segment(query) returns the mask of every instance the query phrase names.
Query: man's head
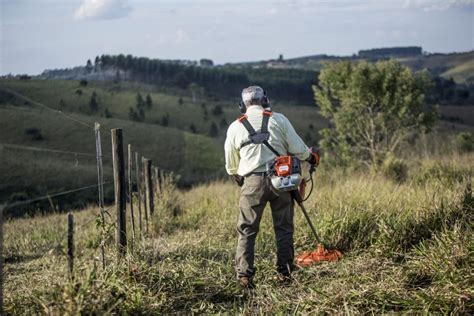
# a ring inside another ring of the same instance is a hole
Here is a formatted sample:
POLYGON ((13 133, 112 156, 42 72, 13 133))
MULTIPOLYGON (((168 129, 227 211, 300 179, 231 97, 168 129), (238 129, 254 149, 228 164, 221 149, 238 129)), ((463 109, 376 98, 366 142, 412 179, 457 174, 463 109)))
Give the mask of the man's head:
POLYGON ((253 105, 262 105, 266 96, 264 91, 261 87, 257 86, 249 86, 249 87, 242 90, 242 100, 244 103, 246 107, 253 105))

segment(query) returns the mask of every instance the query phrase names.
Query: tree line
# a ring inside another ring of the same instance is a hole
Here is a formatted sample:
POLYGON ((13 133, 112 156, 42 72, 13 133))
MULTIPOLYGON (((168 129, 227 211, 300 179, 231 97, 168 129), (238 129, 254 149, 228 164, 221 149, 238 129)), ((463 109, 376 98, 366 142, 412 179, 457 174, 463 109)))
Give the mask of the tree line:
MULTIPOLYGON (((119 69, 128 72, 130 79, 146 83, 187 89, 191 84, 200 86, 210 95, 229 97, 239 96, 242 87, 254 84, 263 86, 273 98, 304 104, 311 104, 313 100, 311 86, 317 83, 317 74, 313 71, 293 69, 258 69, 234 67, 204 67, 180 62, 146 58, 120 54, 121 55, 103 55, 95 59, 95 64, 104 69, 110 67, 119 69)), ((88 65, 91 70, 93 66, 89 61, 88 65)))

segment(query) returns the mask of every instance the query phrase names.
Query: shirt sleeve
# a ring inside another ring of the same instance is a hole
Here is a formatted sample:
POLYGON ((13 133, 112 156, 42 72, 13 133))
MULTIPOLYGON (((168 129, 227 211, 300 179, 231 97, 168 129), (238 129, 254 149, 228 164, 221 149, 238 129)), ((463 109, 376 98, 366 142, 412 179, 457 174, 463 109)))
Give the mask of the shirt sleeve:
POLYGON ((233 124, 228 129, 226 138, 224 146, 225 154, 225 166, 226 170, 229 175, 233 175, 237 174, 238 169, 240 160, 239 150, 237 148, 235 144, 235 133, 233 129, 233 124))
POLYGON ((301 160, 305 160, 309 158, 310 154, 310 150, 301 138, 296 132, 290 121, 286 117, 282 115, 283 121, 284 121, 285 131, 286 142, 288 145, 288 152, 294 155, 301 160))

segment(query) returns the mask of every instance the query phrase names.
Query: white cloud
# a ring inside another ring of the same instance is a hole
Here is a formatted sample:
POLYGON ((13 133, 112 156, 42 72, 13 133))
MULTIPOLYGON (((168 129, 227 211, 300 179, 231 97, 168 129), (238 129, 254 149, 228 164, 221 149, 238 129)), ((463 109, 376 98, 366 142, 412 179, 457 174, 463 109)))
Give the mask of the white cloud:
POLYGON ((279 11, 275 8, 273 7, 269 9, 264 13, 269 16, 273 16, 277 14, 278 12, 279 11))
POLYGON ((128 15, 132 9, 128 5, 127 0, 83 0, 80 6, 75 12, 74 17, 77 19, 116 19, 124 17, 128 15))
POLYGON ((455 7, 468 7, 474 5, 474 0, 357 0, 359 1, 351 0, 281 0, 277 3, 287 5, 293 10, 301 10, 316 9, 320 11, 361 11, 384 10, 392 10, 400 8, 409 9, 420 9, 425 11, 446 10, 455 7))
POLYGON ((189 41, 190 39, 188 34, 184 31, 180 29, 181 30, 176 31, 175 39, 175 43, 178 45, 182 44, 189 41))
POLYGON ((470 6, 474 5, 474 0, 405 0, 403 6, 405 8, 413 8, 422 9, 425 11, 437 11, 446 10, 452 7, 457 7, 470 6))

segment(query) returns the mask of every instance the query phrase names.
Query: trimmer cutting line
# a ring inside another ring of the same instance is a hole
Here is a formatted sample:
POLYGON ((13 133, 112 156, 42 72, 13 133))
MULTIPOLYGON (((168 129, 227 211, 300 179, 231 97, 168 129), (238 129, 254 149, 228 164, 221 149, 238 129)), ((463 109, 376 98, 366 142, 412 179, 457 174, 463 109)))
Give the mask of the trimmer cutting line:
POLYGON ((299 191, 293 191, 292 195, 294 199, 297 203, 301 209, 309 225, 318 244, 316 250, 312 252, 304 252, 297 256, 296 257, 296 263, 300 266, 309 266, 315 263, 323 261, 336 261, 342 257, 342 252, 336 249, 326 250, 313 224, 312 223, 303 203, 303 199, 301 196, 299 191))

